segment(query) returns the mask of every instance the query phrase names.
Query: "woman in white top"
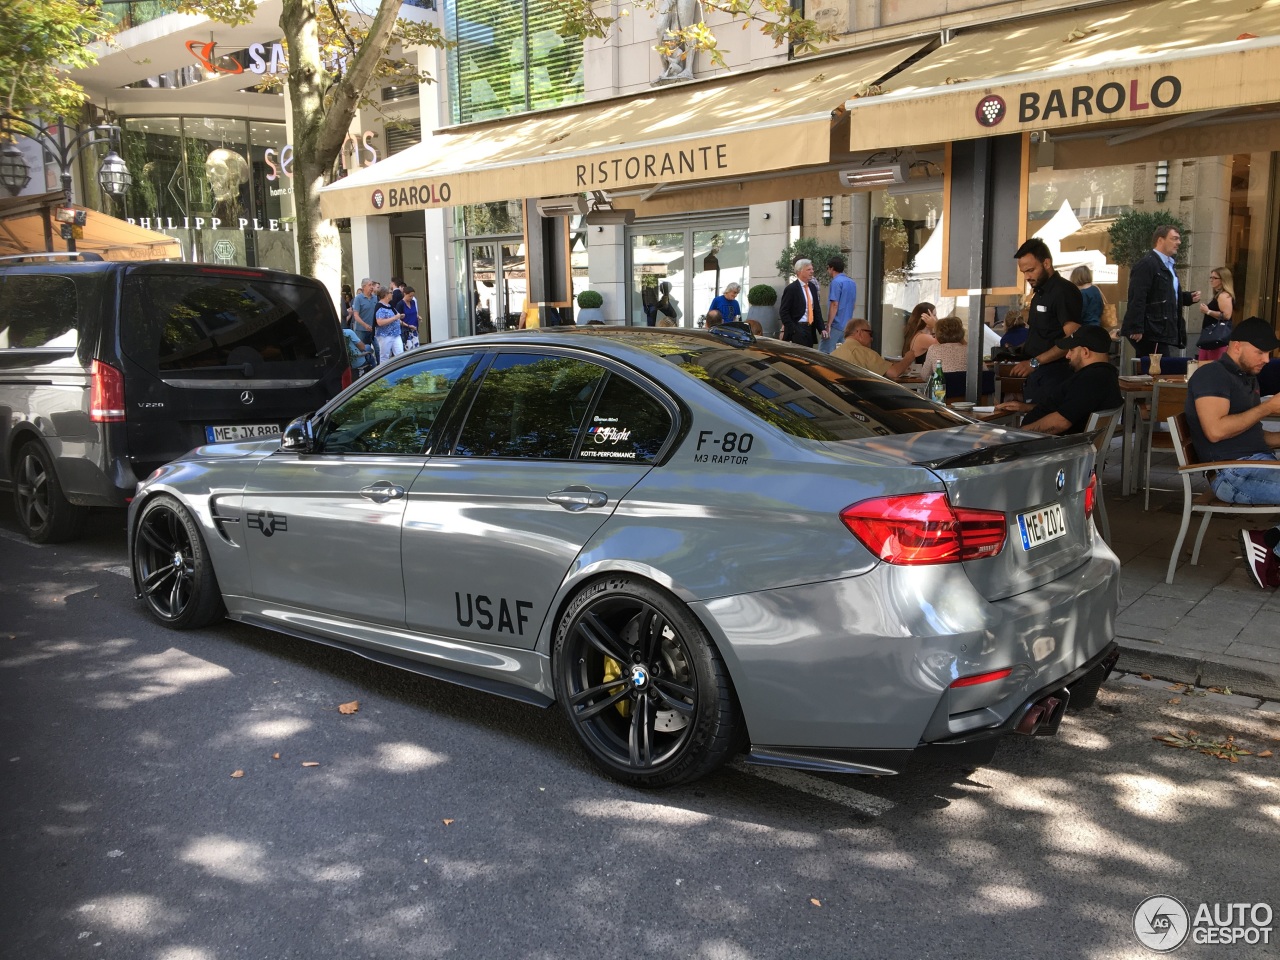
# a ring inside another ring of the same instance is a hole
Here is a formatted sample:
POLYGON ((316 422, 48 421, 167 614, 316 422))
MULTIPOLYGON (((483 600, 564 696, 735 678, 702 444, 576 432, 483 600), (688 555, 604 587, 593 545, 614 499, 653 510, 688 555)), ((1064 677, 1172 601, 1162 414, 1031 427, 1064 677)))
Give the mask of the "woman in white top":
POLYGON ((967 371, 967 347, 964 322, 955 316, 938 319, 935 326, 937 343, 927 348, 924 361, 924 372, 926 376, 934 370, 936 361, 941 360, 944 374, 967 371))

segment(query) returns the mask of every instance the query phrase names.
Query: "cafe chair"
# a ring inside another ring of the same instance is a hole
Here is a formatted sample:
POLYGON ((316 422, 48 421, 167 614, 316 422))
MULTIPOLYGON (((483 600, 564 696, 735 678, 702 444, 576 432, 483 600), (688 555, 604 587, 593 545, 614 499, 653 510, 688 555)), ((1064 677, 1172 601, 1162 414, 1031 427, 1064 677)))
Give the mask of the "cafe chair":
MULTIPOLYGON (((946 384, 947 400, 967 400, 967 371, 960 371, 951 373, 944 373, 946 384)), ((982 370, 980 380, 979 403, 986 404, 991 396, 995 391, 995 373, 991 370, 982 370)))
POLYGON ((1091 414, 1085 428, 1085 432, 1093 435, 1093 442, 1096 450, 1095 465, 1095 473, 1098 478, 1095 514, 1103 539, 1109 543, 1111 539, 1103 492, 1102 474, 1115 431, 1120 421, 1123 407, 1116 407, 1091 414))
POLYGON ((1145 441, 1145 458, 1142 479, 1144 490, 1144 510, 1150 510, 1151 470, 1152 455, 1154 450, 1173 451, 1175 447, 1173 438, 1164 428, 1169 417, 1184 411, 1187 393, 1186 382, 1179 382, 1156 380, 1153 384, 1153 391, 1145 441))
POLYGON ((1251 469, 1280 470, 1280 461, 1244 461, 1200 462, 1191 441, 1186 412, 1179 412, 1166 420, 1173 443, 1183 489, 1183 508, 1181 525, 1175 541, 1166 576, 1166 584, 1173 584, 1177 565, 1193 514, 1200 514, 1202 519, 1192 550, 1190 564, 1196 565, 1210 519, 1216 514, 1231 515, 1271 515, 1280 512, 1280 504, 1245 504, 1222 501, 1214 495, 1211 488, 1197 494, 1193 489, 1192 479, 1199 477, 1210 479, 1216 471, 1235 466, 1246 466, 1251 469))

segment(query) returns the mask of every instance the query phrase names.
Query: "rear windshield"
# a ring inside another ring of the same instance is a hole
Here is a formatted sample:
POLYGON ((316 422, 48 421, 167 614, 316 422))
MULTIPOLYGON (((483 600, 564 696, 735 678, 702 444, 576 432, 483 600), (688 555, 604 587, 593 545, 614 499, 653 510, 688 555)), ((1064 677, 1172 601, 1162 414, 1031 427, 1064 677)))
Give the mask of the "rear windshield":
POLYGON ((126 281, 121 323, 123 350, 130 358, 152 372, 213 377, 284 378, 317 376, 345 354, 339 329, 323 287, 273 278, 212 273, 183 274, 133 273, 126 281))
POLYGON ((793 436, 822 441, 851 440, 920 432, 968 423, 967 419, 935 405, 902 386, 813 350, 776 352, 767 346, 737 347, 689 338, 673 338, 665 350, 655 341, 644 344, 766 422, 793 436))

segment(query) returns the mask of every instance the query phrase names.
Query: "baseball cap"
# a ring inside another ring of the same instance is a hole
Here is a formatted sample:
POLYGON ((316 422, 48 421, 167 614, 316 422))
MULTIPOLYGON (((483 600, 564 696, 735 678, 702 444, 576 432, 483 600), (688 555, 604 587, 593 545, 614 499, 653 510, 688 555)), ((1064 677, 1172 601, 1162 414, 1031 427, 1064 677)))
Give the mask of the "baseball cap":
POLYGON ((1268 322, 1258 317, 1250 317, 1240 323, 1233 329, 1229 339, 1233 341, 1244 341, 1263 351, 1269 352, 1280 348, 1280 341, 1277 337, 1273 328, 1268 322))
POLYGON ((1087 324, 1079 327, 1072 336, 1057 341, 1055 346, 1065 351, 1081 346, 1093 352, 1109 353, 1113 339, 1107 331, 1096 325, 1087 324))

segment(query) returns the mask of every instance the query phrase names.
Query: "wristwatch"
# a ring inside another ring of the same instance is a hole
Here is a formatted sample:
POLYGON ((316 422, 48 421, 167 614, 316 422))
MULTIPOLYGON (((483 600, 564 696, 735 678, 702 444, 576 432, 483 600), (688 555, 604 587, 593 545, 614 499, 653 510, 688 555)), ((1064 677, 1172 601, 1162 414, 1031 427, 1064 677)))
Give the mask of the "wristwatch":
POLYGON ((1039 368, 1040 362, 1039 357, 1034 357, 1030 359, 1029 364, 1032 370, 1039 368))

